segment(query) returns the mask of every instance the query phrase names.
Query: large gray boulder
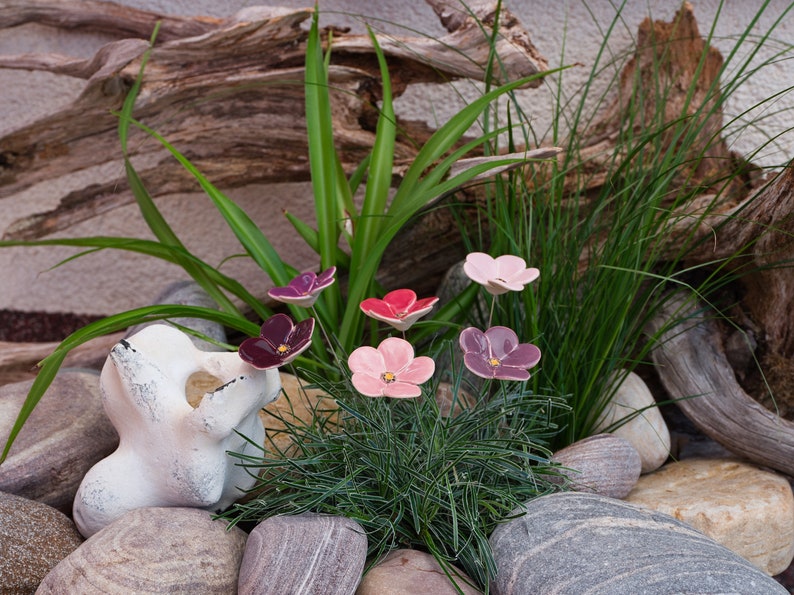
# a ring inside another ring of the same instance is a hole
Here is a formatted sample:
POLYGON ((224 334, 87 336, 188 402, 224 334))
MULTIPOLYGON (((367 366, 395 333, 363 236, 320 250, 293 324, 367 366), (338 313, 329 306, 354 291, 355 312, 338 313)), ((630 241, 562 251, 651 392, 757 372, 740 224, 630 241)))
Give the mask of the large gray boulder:
POLYGON ((750 593, 754 595, 784 594, 787 590, 741 557, 688 525, 667 515, 600 495, 570 492, 552 494, 527 502, 525 515, 498 526, 490 538, 499 573, 491 586, 494 595, 544 594, 575 595, 617 595, 698 593, 703 594, 750 593))

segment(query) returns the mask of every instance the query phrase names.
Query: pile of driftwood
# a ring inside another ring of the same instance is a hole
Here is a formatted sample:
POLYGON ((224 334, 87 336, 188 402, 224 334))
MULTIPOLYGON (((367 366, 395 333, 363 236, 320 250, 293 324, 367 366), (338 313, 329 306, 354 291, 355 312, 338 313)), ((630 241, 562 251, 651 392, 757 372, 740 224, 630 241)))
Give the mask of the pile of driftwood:
MULTIPOLYGON (((168 17, 97 2, 52 3, 12 0, 0 8, 1 28, 32 21, 59 27, 92 29, 118 34, 119 40, 102 48, 92 60, 74 60, 52 55, 7 57, 0 61, 1 67, 49 70, 87 79, 85 90, 73 106, 0 138, 0 201, 39 182, 96 165, 118 152, 114 116, 137 74, 155 21, 162 21, 159 38, 146 71, 136 116, 185 149, 188 157, 221 189, 262 182, 308 180, 301 81, 306 35, 303 25, 312 11, 251 8, 230 19, 168 17)), ((672 121, 690 106, 699 141, 692 144, 694 170, 681 173, 681 179, 702 188, 704 194, 685 205, 682 215, 694 213, 707 203, 712 208, 694 234, 707 240, 687 256, 686 266, 711 262, 741 252, 737 265, 756 268, 741 278, 744 294, 741 306, 763 351, 790 359, 794 354, 793 269, 770 265, 794 259, 794 173, 789 166, 773 180, 736 176, 737 169, 753 170, 714 136, 723 127, 719 107, 703 110, 707 121, 697 121, 695 109, 720 97, 713 92, 722 63, 721 55, 702 40, 690 6, 684 5, 671 23, 646 21, 640 26, 636 53, 622 74, 619 95, 578 143, 583 149, 582 167, 592 188, 603 183, 603 163, 613 155, 621 120, 626 117, 627 96, 644 83, 651 88, 664 78, 671 93, 665 116, 672 121), (719 186, 721 201, 715 208, 713 197, 719 186), (721 187, 725 178, 733 181, 727 190, 721 187)), ((664 384, 672 398, 698 397, 681 401, 681 406, 703 431, 740 455, 794 475, 794 425, 758 404, 739 385, 726 356, 720 329, 692 310, 685 327, 672 329, 654 352, 664 384)), ((489 32, 478 24, 494 19, 493 3, 475 2, 473 15, 444 0, 428 0, 450 33, 444 40, 379 37, 390 64, 396 94, 413 82, 443 82, 456 77, 481 78, 487 58, 489 32)), ((374 105, 379 93, 377 64, 368 38, 334 30, 330 75, 333 85, 335 129, 344 167, 350 171, 361 161, 373 143, 374 105)), ((390 278, 420 288, 463 256, 456 225, 437 211, 428 214, 396 240, 412 250, 396 250, 402 258, 384 262, 385 285, 390 278)), ((132 201, 121 179, 72 191, 55 210, 17 221, 7 233, 8 238, 39 238, 132 201)), ((545 70, 547 65, 519 24, 502 6, 499 49, 505 81, 545 70)), ((162 152, 140 171, 154 196, 195 189, 195 182, 162 152)), ((397 143, 395 177, 417 148, 432 132, 424 124, 402 121, 405 136, 397 143)), ((691 307, 672 299, 671 308, 691 307)))

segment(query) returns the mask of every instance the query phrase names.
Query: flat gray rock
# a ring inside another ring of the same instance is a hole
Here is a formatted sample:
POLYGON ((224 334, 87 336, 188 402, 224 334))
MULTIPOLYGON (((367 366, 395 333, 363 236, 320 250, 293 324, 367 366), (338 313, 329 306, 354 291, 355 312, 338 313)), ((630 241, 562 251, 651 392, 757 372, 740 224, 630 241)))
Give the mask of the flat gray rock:
POLYGON ((689 593, 706 594, 745 594, 760 595, 785 594, 787 590, 741 557, 689 526, 667 515, 599 495, 570 492, 552 494, 528 502, 525 506, 527 514, 497 527, 490 539, 499 572, 490 589, 495 595, 544 594, 573 595, 652 595, 689 593))
POLYGON ((348 595, 354 593, 361 579, 366 559, 367 538, 362 526, 346 517, 305 513, 300 515, 270 517, 256 526, 249 536, 240 570, 238 594, 244 595, 300 593, 322 595, 348 595))
MULTIPOLYGON (((98 372, 88 370, 63 369, 55 378, 47 391, 28 419, 14 443, 6 460, 0 467, 0 490, 45 503, 69 515, 75 494, 84 475, 94 464, 114 451, 118 445, 118 435, 104 412, 101 401, 98 372)), ((4 442, 10 432, 33 381, 31 380, 0 386, 0 440, 4 442)))

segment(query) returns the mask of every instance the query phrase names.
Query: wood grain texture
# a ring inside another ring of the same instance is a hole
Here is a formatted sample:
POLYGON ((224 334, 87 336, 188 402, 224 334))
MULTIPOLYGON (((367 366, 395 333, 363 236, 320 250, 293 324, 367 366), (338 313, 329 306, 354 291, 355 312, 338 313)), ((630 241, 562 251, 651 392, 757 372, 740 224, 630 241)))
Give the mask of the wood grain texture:
POLYGON ((652 333, 662 331, 659 340, 652 353, 662 383, 672 399, 676 399, 677 405, 702 432, 733 452, 761 465, 794 475, 794 424, 780 417, 751 398, 740 386, 725 355, 719 331, 707 312, 691 298, 680 295, 671 297, 666 307, 651 324, 652 333), (678 324, 670 327, 670 320, 681 320, 678 324))

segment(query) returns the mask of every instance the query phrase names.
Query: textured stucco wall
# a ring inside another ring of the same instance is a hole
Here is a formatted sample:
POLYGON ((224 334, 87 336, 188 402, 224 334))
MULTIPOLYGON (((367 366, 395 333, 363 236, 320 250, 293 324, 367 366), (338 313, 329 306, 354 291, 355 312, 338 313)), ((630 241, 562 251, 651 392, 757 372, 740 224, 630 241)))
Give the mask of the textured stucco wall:
MULTIPOLYGON (((91 313, 108 313, 148 304, 169 280, 182 278, 181 272, 171 265, 125 253, 113 252, 94 254, 52 269, 74 250, 45 248, 21 249, 0 249, 0 308, 91 313)), ((586 79, 592 61, 615 14, 612 0, 571 1, 506 0, 506 4, 521 20, 535 44, 553 66, 575 62, 584 64, 564 73, 564 89, 571 96, 586 79)), ((82 89, 82 81, 39 72, 0 70, 0 133, 10 131, 66 105, 82 89)), ((794 156, 794 133, 785 131, 793 122, 794 94, 788 93, 737 121, 731 147, 762 165, 775 166, 794 156), (742 126, 745 120, 756 120, 757 126, 742 126)), ((240 189, 229 193, 288 251, 292 265, 308 266, 313 260, 281 218, 282 206, 307 216, 311 213, 307 185, 284 184, 240 189)), ((392 33, 404 32, 403 27, 438 37, 444 33, 432 12, 421 0, 321 0, 325 23, 346 24, 360 30, 362 21, 350 15, 364 15, 379 28, 392 33)), ((205 196, 191 194, 166 197, 159 204, 189 247, 213 264, 240 250, 205 196)), ((101 35, 59 31, 35 25, 0 31, 0 55, 47 51, 87 58, 110 39, 101 35)), ((99 181, 119 176, 120 162, 40 185, 0 202, 0 231, 22 216, 53 208, 71 186, 88 178, 99 181)), ((731 121, 757 103, 787 88, 794 80, 794 51, 790 51, 746 81, 726 104, 726 121, 731 121)), ((122 4, 174 14, 227 16, 250 4, 293 6, 312 5, 313 1, 244 0, 120 0, 122 4)), ((609 52, 624 53, 641 20, 648 15, 669 21, 679 4, 671 1, 650 2, 629 0, 611 37, 609 52)), ((134 207, 126 207, 72 228, 68 235, 125 235, 149 237, 134 207)), ((413 117, 443 118, 463 105, 455 93, 429 94, 425 88, 414 88, 398 101, 400 111, 413 117)), ((727 2, 714 27, 714 44, 726 56, 759 7, 756 2, 727 2)), ((551 92, 547 86, 524 93, 524 104, 537 131, 547 130, 550 120, 551 92)), ((268 281, 257 269, 239 258, 224 264, 225 272, 244 279, 255 290, 264 291, 268 281)), ((702 34, 708 31, 721 3, 717 0, 701 0, 693 3, 702 34)), ((753 31, 762 36, 789 6, 789 1, 773 0, 753 31)), ((794 11, 772 36, 779 40, 794 40, 794 11)), ((755 59, 756 64, 785 49, 783 42, 775 42, 755 59)), ((476 94, 473 83, 463 82, 456 84, 463 97, 476 94)), ((738 52, 751 52, 753 44, 746 41, 738 52)), ((604 83, 592 96, 610 92, 604 83)))

